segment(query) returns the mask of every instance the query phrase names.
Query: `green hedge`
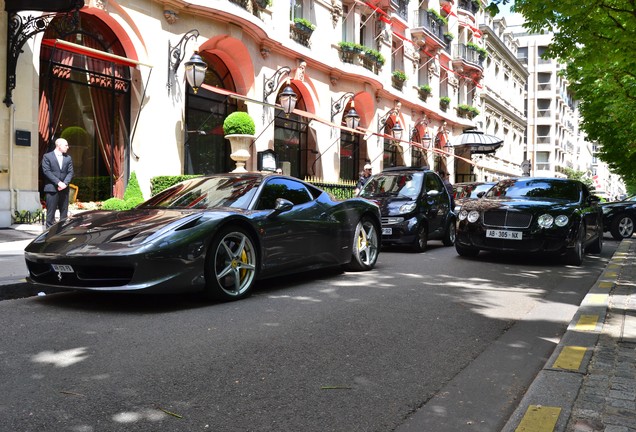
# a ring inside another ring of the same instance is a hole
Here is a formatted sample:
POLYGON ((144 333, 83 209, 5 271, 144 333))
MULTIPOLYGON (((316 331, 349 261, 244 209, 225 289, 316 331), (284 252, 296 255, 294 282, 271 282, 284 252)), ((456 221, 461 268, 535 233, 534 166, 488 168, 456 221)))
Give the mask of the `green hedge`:
POLYGON ((143 202, 144 200, 135 172, 132 172, 124 194, 124 199, 116 198, 111 198, 103 202, 102 207, 103 210, 127 210, 135 207, 143 202))
POLYGON ((106 176, 102 176, 100 177, 76 177, 72 179, 71 183, 78 186, 78 193, 77 200, 83 202, 103 201, 112 196, 111 192, 110 177, 106 176))

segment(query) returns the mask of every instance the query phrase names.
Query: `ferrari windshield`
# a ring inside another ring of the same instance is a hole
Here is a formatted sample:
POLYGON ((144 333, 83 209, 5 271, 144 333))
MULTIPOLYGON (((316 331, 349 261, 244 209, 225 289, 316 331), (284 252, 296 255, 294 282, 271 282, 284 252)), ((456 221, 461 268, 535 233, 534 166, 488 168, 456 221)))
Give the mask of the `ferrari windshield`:
POLYGON ((551 179, 510 179, 501 181, 491 188, 485 196, 492 199, 510 198, 521 199, 555 200, 571 202, 578 202, 580 199, 579 183, 565 180, 551 179))
POLYGON ((199 209, 208 209, 219 207, 247 208, 252 200, 262 179, 257 176, 251 177, 219 176, 208 178, 194 179, 180 183, 158 194, 138 207, 143 208, 199 209))

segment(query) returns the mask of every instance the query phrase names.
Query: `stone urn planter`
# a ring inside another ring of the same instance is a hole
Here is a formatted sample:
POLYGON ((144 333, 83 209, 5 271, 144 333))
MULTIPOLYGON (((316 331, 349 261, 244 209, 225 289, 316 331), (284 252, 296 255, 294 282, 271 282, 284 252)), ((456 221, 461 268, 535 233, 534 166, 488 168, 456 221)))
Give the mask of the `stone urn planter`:
POLYGON ((245 166, 247 161, 251 156, 250 148, 255 138, 255 135, 243 134, 229 134, 224 137, 230 141, 232 154, 231 152, 230 157, 236 164, 236 168, 231 172, 247 172, 245 166))
POLYGON ((236 164, 236 168, 231 172, 247 172, 245 166, 247 161, 251 155, 251 146, 255 138, 255 125, 253 120, 249 114, 245 112, 237 111, 232 113, 224 120, 223 127, 226 139, 230 141, 231 151, 230 157, 236 164))

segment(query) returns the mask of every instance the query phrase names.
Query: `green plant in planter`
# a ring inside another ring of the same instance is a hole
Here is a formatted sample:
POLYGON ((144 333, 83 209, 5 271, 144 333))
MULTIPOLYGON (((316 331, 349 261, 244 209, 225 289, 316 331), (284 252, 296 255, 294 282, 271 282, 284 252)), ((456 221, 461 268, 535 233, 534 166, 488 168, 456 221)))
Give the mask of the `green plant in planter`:
POLYGON ((468 48, 478 52, 480 58, 485 58, 489 55, 488 54, 487 50, 472 42, 468 42, 466 46, 468 48))
POLYGON ((345 41, 342 41, 338 43, 339 48, 344 51, 348 51, 363 52, 364 48, 363 46, 357 43, 345 41))
POLYGON ((447 41, 451 41, 455 38, 454 37, 453 33, 447 32, 443 35, 447 41))
POLYGON ((383 55, 378 51, 374 49, 370 48, 363 47, 364 49, 365 54, 369 57, 373 58, 377 63, 380 67, 384 65, 385 61, 385 59, 383 55))
POLYGON ((442 97, 440 97, 440 106, 444 109, 445 109, 449 106, 451 101, 450 97, 446 96, 442 97))
POLYGON ((69 143, 70 146, 78 146, 85 147, 89 145, 90 141, 90 136, 83 127, 77 126, 71 126, 64 129, 59 137, 66 139, 69 143))
POLYGON ((426 93, 430 94, 432 91, 432 87, 428 84, 422 84, 424 85, 420 85, 418 89, 420 93, 426 93))
POLYGON ((405 81, 407 80, 407 76, 404 71, 395 69, 392 73, 392 77, 397 80, 400 81, 405 81))
POLYGON ((473 117, 477 116, 480 112, 476 107, 466 104, 460 104, 457 106, 457 110, 461 113, 465 114, 472 118, 473 117))
POLYGON ((432 8, 430 8, 429 7, 428 12, 431 13, 434 17, 440 24, 447 25, 448 23, 447 19, 441 15, 440 15, 438 11, 432 8))
POLYGON ((247 112, 237 111, 232 113, 226 117, 223 123, 223 130, 226 135, 238 134, 253 135, 255 134, 255 124, 252 118, 247 112))
POLYGON ((306 27, 307 28, 312 31, 315 30, 316 26, 312 23, 306 19, 302 18, 294 18, 294 24, 306 27))

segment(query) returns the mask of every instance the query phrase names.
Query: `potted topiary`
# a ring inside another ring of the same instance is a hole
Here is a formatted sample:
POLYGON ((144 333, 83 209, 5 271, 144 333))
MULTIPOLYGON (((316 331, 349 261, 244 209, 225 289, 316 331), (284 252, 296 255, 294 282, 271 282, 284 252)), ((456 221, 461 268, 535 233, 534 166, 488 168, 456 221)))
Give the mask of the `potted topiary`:
POLYGON ((225 138, 230 141, 232 153, 230 155, 231 159, 236 162, 236 169, 231 172, 246 172, 245 165, 246 161, 250 158, 250 147, 255 137, 255 123, 248 113, 240 111, 236 111, 227 116, 223 124, 223 129, 225 134, 225 138))

